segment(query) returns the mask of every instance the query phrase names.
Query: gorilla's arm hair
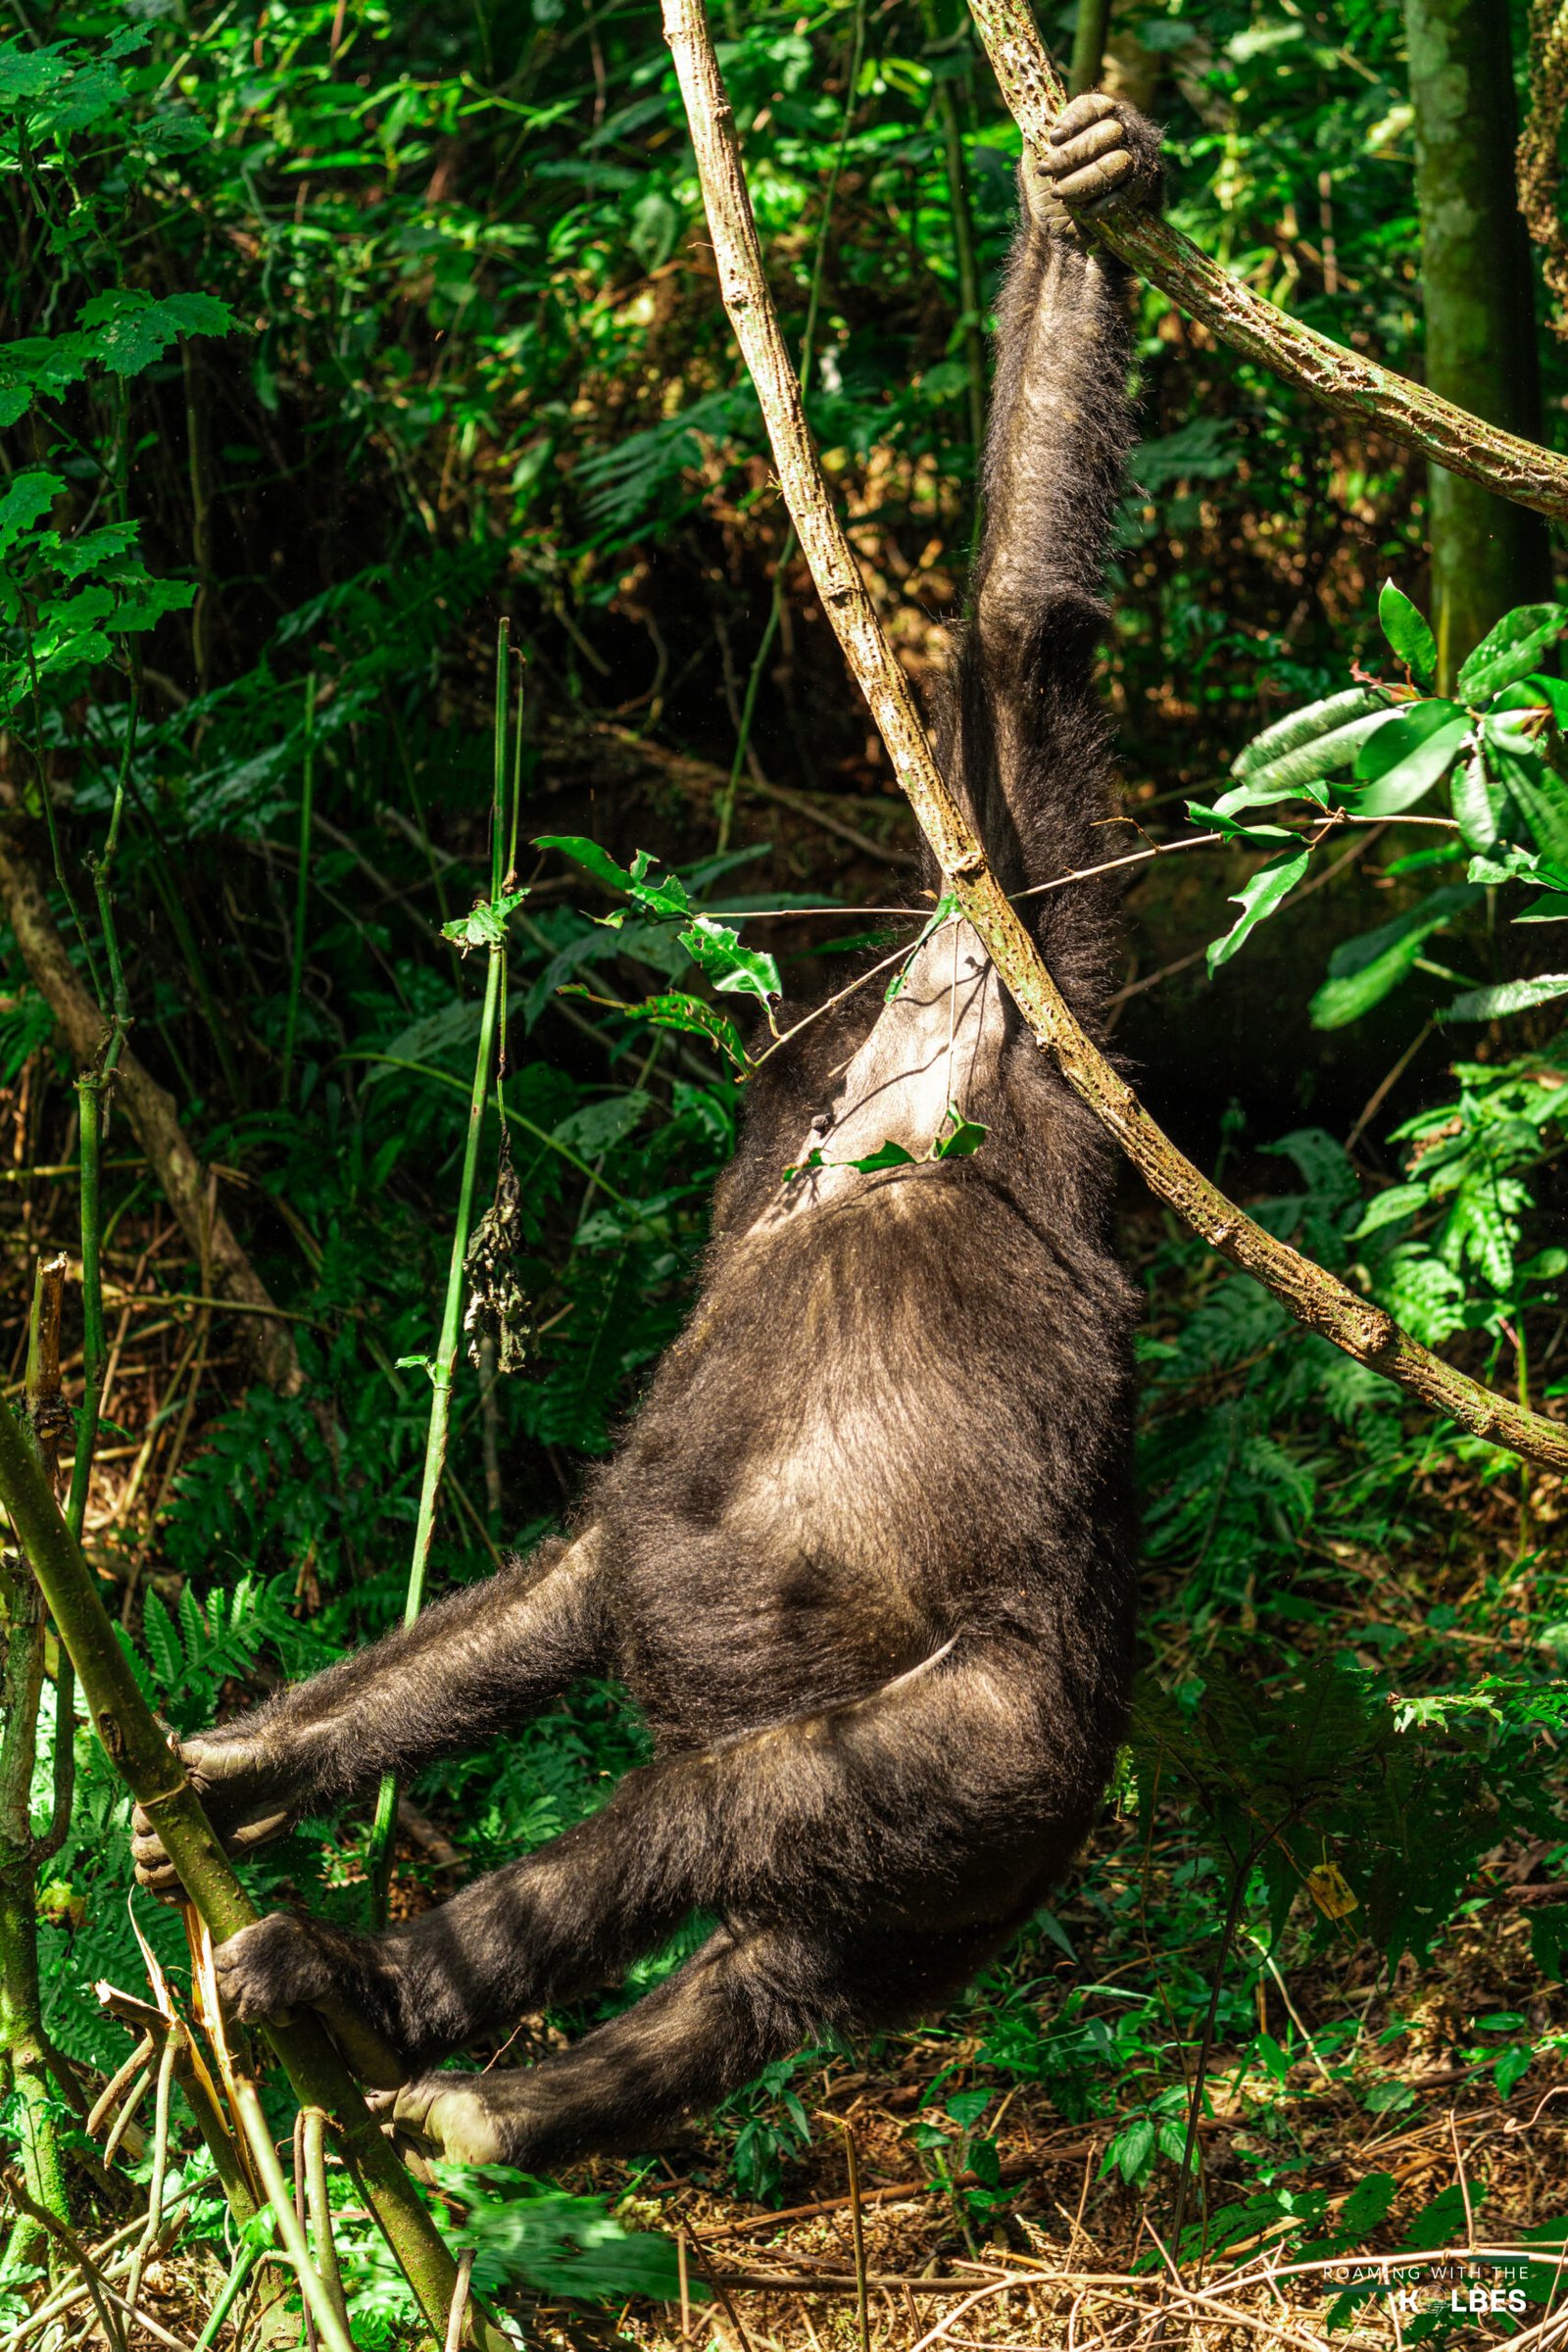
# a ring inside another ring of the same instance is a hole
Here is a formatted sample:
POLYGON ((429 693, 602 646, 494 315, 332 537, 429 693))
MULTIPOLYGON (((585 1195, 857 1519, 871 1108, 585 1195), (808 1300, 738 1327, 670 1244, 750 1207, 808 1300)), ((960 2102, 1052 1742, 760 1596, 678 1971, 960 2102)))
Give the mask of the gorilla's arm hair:
MULTIPOLYGON (((267 1836, 316 1806, 326 1806, 372 1785, 384 1771, 408 1775, 443 1754, 473 1745, 537 1712, 580 1678, 612 1666, 612 1648, 601 1588, 598 1533, 592 1528, 569 1545, 558 1544, 442 1598, 416 1620, 302 1683, 287 1686, 257 1709, 181 1744, 188 1772, 220 1835, 231 1839, 243 1824, 265 1821, 267 1836)), ((137 1816, 131 1849, 149 1884, 172 1886, 173 1876, 151 1823, 137 1816)))

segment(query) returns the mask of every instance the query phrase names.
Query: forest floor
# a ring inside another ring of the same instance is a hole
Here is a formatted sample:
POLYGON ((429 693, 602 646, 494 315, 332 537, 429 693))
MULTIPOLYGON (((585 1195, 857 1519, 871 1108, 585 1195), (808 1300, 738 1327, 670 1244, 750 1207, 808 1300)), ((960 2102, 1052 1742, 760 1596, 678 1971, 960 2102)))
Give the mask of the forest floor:
MULTIPOLYGON (((1179 2283, 1172 2283, 1191 2054, 1202 2039, 1217 1895, 1179 1836, 1146 1841, 1136 1821, 1110 1808, 1054 1915, 939 2027, 889 2037, 857 2062, 831 2055, 790 2072, 744 2114, 764 2160, 764 2196, 742 2194, 733 2116, 652 2161, 578 2167, 561 2185, 607 2200, 622 2226, 678 2239, 689 2284, 688 2304, 537 2302, 527 2320, 537 2341, 808 2352, 847 2348, 1227 2345, 1291 2348, 1512 2339, 1545 2347, 1568 2331, 1555 2295, 1518 2315, 1473 2312, 1469 2301, 1543 2276, 1525 2236, 1568 2213, 1564 2046, 1565 1997, 1531 1959, 1531 1922, 1568 1897, 1568 1847, 1500 1843, 1424 1966, 1407 1956, 1392 1975, 1355 1926, 1294 1919, 1255 1982, 1254 2015, 1224 2010, 1206 2065, 1179 2283), (1077 2017, 1100 2041, 1057 2065, 1060 2021, 1077 2017), (1515 2076, 1506 2037, 1520 2033, 1537 2052, 1515 2076), (1128 2118, 1148 2115, 1147 2142, 1133 2144, 1128 2118), (1141 2040, 1122 2030, 1135 2010, 1150 2021, 1141 2040), (1378 2290, 1347 2306, 1341 2296, 1370 2278, 1378 2290)), ((153 1289, 173 1230, 154 1214, 127 1222, 109 1250, 116 1382, 89 1540, 130 1625, 147 1590, 176 1601, 152 1531, 161 1502, 243 1366, 223 1355, 206 1310, 153 1289)), ((1470 1588, 1511 1544, 1512 1494, 1454 1466, 1423 1474, 1425 1505, 1463 1526, 1441 1571, 1427 1569, 1419 1525, 1401 1559, 1336 1557, 1346 1579, 1380 1588, 1379 1614, 1418 1616, 1422 1595, 1470 1588)), ((212 2296, 203 2255, 154 2263, 144 2296, 168 2336, 132 2331, 132 2347, 193 2343, 212 2296)), ((463 1824, 434 1805, 402 1851, 394 1910, 405 1914, 452 1887, 463 1824)), ((1167 1618, 1162 1666, 1187 1673, 1202 1643, 1167 1618)), ((313 1608, 307 1562, 296 1606, 313 1608)), ((534 2043, 560 2038, 540 2020, 534 2043)))

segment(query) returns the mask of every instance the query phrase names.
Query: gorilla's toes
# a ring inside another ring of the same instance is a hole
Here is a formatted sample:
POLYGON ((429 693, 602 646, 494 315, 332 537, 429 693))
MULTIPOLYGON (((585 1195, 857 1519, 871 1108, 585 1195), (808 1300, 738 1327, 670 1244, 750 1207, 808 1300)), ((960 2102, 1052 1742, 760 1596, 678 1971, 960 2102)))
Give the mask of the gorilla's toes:
POLYGON ((296 2006, 316 2004, 328 1990, 333 1978, 330 1961, 313 1925, 291 1914, 271 1913, 221 1945, 215 1955, 220 1991, 227 2007, 246 2025, 274 2025, 285 2023, 296 2006))

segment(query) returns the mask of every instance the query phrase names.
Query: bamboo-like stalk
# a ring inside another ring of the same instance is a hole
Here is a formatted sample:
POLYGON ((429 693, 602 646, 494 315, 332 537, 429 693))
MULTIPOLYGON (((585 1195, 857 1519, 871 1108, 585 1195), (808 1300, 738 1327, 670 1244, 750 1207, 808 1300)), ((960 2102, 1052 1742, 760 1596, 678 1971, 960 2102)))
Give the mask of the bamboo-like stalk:
MULTIPOLYGON (((494 940, 488 948, 487 977, 469 1100, 465 1148, 440 1331, 435 1357, 429 1368, 432 1394, 417 1515, 403 1622, 411 1625, 421 1611, 448 1445, 453 1381, 462 1337, 466 1265, 477 1178, 478 1155, 506 971, 505 940, 494 940)), ((507 844, 506 821, 510 628, 504 620, 498 633, 491 839, 491 904, 501 897, 507 844)), ((398 1782, 390 1772, 381 1779, 369 1845, 368 1862, 373 1925, 385 1925, 397 1814, 398 1782)))
MULTIPOLYGON (((56 2125, 49 2044, 42 2018, 36 1910, 41 1842, 33 1835, 30 1800, 45 1660, 43 1609, 30 1579, 0 1559, 0 2053, 17 2098, 20 2146, 26 2188, 41 2210, 66 2225, 70 2220, 62 2148, 56 2125)), ((63 1255, 37 1263, 28 1331, 24 1393, 28 1442, 37 1472, 51 1487, 57 1475, 61 1422, 61 1333, 66 1262, 63 1255)), ((35 2249, 43 2225, 24 2212, 9 2239, 8 2267, 14 2267, 35 2249)), ((59 2240, 47 2238, 51 2273, 59 2264, 59 2240)))
POLYGON ((991 870, 982 846, 940 772, 907 684, 883 631, 835 511, 806 420, 799 388, 769 295, 730 108, 701 0, 663 0, 663 22, 688 116, 722 297, 763 413, 780 485, 819 596, 943 875, 1037 1040, 1053 1056, 1066 1081, 1117 1139, 1151 1187, 1208 1244, 1271 1291, 1299 1322, 1470 1431, 1557 1471, 1568 1469, 1568 1430, 1465 1377, 1404 1332, 1391 1316, 1250 1218, 1176 1148, 1074 1018, 1019 916, 991 870))
POLYGON ((1068 81, 1069 94, 1076 96, 1095 88, 1100 81, 1108 32, 1111 0, 1078 0, 1071 63, 1068 81))
MULTIPOLYGON (((102 1604, 89 1565, 58 1507, 16 1416, 0 1398, 0 1495, 74 1665, 95 1730, 133 1796, 150 1812, 186 1889, 217 1942, 222 1942, 258 1916, 142 1693, 102 1604)), ((441 2335, 456 2286, 458 2270, 403 2167, 371 2117, 338 2050, 314 2017, 297 2017, 289 2026, 269 2029, 269 2037, 302 2104, 318 2106, 336 2118, 340 2145, 364 2198, 412 2286, 428 2328, 441 2335)), ((503 2332, 476 2311, 470 2321, 472 2339, 482 2352, 515 2352, 503 2332)))
MULTIPOLYGON (((1568 458, 1488 423, 1432 391, 1325 336, 1264 300, 1165 220, 1152 215, 1127 216, 1094 223, 1094 233, 1115 254, 1221 339, 1337 413, 1362 422, 1423 453, 1441 466, 1549 516, 1568 519, 1568 458)), ((996 73, 1004 101, 1018 123, 1027 147, 1039 152, 1067 95, 1039 35, 1029 0, 969 0, 970 11, 996 73)))

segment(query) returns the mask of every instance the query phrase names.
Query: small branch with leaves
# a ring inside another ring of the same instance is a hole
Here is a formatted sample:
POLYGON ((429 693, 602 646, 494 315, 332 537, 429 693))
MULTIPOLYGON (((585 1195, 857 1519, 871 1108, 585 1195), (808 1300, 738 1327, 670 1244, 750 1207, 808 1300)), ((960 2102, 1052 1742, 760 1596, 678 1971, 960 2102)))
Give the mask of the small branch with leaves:
POLYGON ((762 408, 781 489, 816 589, 944 877, 1040 1045, 1053 1055, 1063 1076, 1119 1142, 1152 1188, 1208 1244, 1270 1290, 1302 1324, 1469 1431, 1554 1470, 1568 1469, 1568 1430, 1469 1379, 1412 1338, 1384 1309, 1271 1234, 1233 1202, 1176 1148, 1074 1018, 941 774, 906 682, 871 603, 831 498, 805 416, 800 388, 770 297, 730 108, 701 0, 664 0, 663 21, 687 113, 725 307, 762 408))
MULTIPOLYGON (((1559 519, 1568 518, 1568 458, 1493 425, 1417 383, 1336 342, 1259 296, 1169 223, 1153 215, 1127 216, 1094 223, 1094 233, 1124 262, 1225 342, 1338 414, 1361 421, 1508 500, 1559 519)), ((1004 101, 1019 125, 1027 149, 1042 150, 1068 94, 1041 40, 1028 0, 969 0, 971 14, 996 74, 1004 101)))

